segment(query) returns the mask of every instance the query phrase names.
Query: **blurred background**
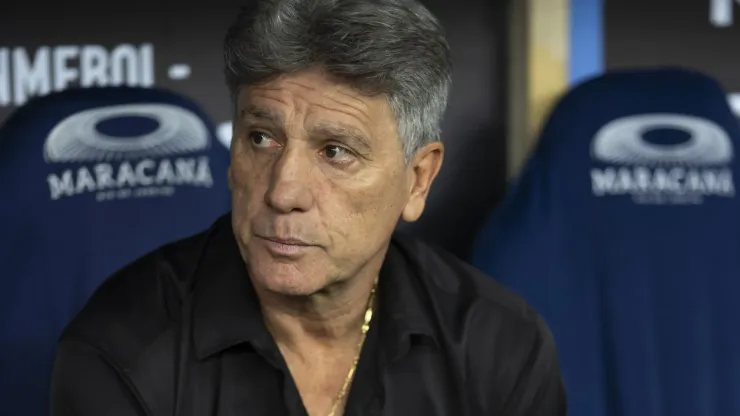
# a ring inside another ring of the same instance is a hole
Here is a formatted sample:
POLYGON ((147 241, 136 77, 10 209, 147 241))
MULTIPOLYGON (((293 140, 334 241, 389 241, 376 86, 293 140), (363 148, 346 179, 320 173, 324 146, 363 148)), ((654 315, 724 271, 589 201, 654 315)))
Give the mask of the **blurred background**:
MULTIPOLYGON (((735 196, 734 148, 740 136, 735 115, 740 113, 740 55, 735 54, 740 35, 740 0, 660 1, 656 0, 424 0, 447 28, 455 66, 452 94, 442 133, 448 153, 422 221, 400 227, 471 262, 531 302, 549 323, 558 344, 573 415, 740 415, 740 273, 738 205, 735 196), (610 133, 600 151, 593 144, 610 133)), ((222 39, 242 1, 214 0, 195 10, 170 1, 128 1, 126 6, 73 2, 52 9, 35 0, 27 0, 0 14, 0 396, 9 415, 46 415, 48 380, 56 337, 102 280, 123 265, 166 242, 203 230, 229 207, 225 178, 231 130, 231 108, 222 75, 222 39), (66 132, 89 137, 73 143, 66 132), (148 146, 142 138, 161 141, 148 146)))

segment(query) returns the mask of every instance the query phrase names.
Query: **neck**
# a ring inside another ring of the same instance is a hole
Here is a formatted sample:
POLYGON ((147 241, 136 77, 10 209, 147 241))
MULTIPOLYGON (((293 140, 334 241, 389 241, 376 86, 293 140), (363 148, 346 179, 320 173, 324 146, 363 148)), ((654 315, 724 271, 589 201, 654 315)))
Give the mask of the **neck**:
POLYGON ((363 323, 370 295, 377 278, 377 272, 366 276, 360 276, 333 284, 310 296, 286 296, 281 294, 258 291, 265 322, 277 343, 291 348, 298 344, 317 344, 329 347, 355 343, 360 333, 360 328, 363 323))

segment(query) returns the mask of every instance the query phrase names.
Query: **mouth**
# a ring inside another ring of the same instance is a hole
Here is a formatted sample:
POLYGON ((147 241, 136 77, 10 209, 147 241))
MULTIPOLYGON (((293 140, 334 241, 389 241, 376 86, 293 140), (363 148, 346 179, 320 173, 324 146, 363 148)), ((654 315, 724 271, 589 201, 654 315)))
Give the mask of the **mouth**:
POLYGON ((257 236, 263 243, 266 249, 273 255, 279 257, 294 257, 302 255, 309 249, 315 246, 302 240, 288 238, 288 239, 272 237, 257 236))
POLYGON ((274 237, 269 237, 257 236, 263 239, 275 243, 284 245, 307 246, 313 245, 302 240, 296 239, 289 239, 291 238, 286 239, 274 237))

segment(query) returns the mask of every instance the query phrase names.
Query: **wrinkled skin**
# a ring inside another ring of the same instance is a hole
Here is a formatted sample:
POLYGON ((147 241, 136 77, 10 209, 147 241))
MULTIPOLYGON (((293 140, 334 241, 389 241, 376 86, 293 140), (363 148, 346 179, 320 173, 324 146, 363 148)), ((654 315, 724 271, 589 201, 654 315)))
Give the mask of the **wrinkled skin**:
POLYGON ((238 244, 255 286, 276 294, 300 297, 323 293, 356 277, 378 275, 392 233, 399 219, 414 221, 422 214, 429 189, 442 163, 443 145, 437 141, 418 151, 410 162, 406 164, 394 117, 384 96, 368 97, 316 70, 308 70, 275 79, 260 85, 243 87, 238 98, 231 152, 229 180, 233 198, 233 225, 238 244))

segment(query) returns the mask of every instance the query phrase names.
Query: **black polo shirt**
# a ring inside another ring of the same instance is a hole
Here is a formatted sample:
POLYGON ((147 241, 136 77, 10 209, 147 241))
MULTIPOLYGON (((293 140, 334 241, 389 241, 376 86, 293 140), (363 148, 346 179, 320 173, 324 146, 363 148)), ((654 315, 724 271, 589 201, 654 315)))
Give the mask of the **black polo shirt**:
MULTIPOLYGON (((257 298, 240 257, 228 215, 218 220, 209 231, 158 249, 120 271, 100 287, 83 310, 66 329, 60 341, 52 383, 52 413, 56 416, 284 416, 306 416, 296 387, 277 346, 263 322, 257 298)), ((489 278, 450 255, 407 237, 394 236, 379 278, 377 313, 362 351, 359 366, 348 397, 345 415, 430 416, 504 415, 565 416, 566 401, 552 338, 545 324, 530 307, 489 278)))

